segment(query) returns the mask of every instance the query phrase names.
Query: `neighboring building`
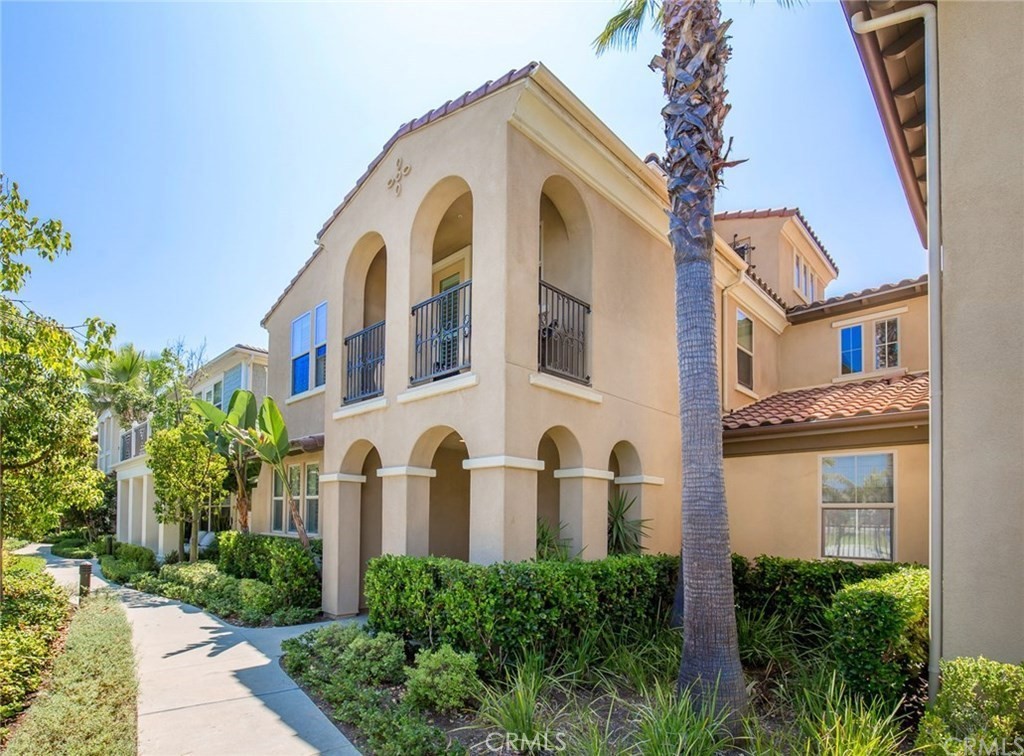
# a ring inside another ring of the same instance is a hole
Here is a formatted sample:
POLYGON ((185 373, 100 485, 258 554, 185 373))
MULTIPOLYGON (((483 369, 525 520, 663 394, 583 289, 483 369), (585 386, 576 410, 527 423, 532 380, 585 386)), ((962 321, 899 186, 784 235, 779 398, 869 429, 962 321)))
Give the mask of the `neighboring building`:
MULTIPOLYGON (((324 540, 324 610, 335 616, 359 611, 365 560, 382 553, 445 555, 482 563, 535 557, 537 519, 563 530, 572 551, 592 560, 606 554, 607 500, 620 489, 637 500, 636 516, 652 520, 646 546, 653 551, 678 551, 681 489, 673 259, 667 236, 665 179, 655 163, 638 158, 542 65, 532 63, 399 128, 319 233, 317 249, 264 318, 271 354, 268 390, 281 404, 297 448, 289 472, 311 533, 324 540)), ((860 557, 926 560, 927 523, 917 520, 928 477, 918 474, 926 416, 922 413, 924 280, 822 302, 839 270, 798 210, 723 213, 716 219, 715 274, 722 349, 720 355, 734 540, 742 552, 818 557, 823 549, 856 546, 860 557), (823 507, 816 463, 806 455, 827 456, 833 494, 871 507, 823 507), (789 435, 774 433, 772 417, 783 411, 797 412, 789 435), (832 417, 877 413, 878 418, 843 429, 832 417), (814 392, 830 392, 837 409, 826 414, 814 392), (888 483, 892 501, 863 500, 888 483), (881 363, 873 362, 875 332, 884 335, 881 363), (785 518, 801 518, 791 535, 784 534, 785 518), (850 449, 876 451, 871 457, 850 457, 850 449)), ((254 499, 253 528, 262 532, 290 534, 282 485, 265 469, 254 499)))
POLYGON ((914 221, 934 260, 935 314, 932 348, 940 359, 941 378, 934 387, 938 424, 932 482, 936 517, 932 524, 932 649, 943 657, 982 656, 1018 663, 1024 656, 1024 591, 1024 481, 1019 473, 1024 456, 1024 394, 1020 390, 1024 361, 1024 331, 1019 327, 1024 261, 1021 247, 1024 195, 1024 4, 1017 2, 941 2, 933 5, 935 37, 920 18, 921 4, 844 0, 844 5, 914 221), (854 16, 883 28, 856 33, 854 16), (934 41, 938 67, 929 70, 926 52, 934 41), (939 149, 925 138, 930 128, 939 149), (930 96, 927 84, 938 81, 930 96))
MULTIPOLYGON (((145 446, 150 434, 149 421, 122 429, 110 411, 105 411, 98 417, 99 469, 106 473, 117 473, 117 501, 116 536, 118 540, 143 545, 151 549, 160 557, 178 547, 177 526, 157 523, 154 506, 155 498, 152 472, 149 467, 145 446)), ((267 377, 267 351, 260 348, 238 344, 206 363, 201 369, 202 381, 195 386, 195 394, 223 408, 236 388, 251 390, 261 398, 266 395, 267 377)), ((199 527, 204 532, 230 529, 233 521, 232 502, 228 499, 205 507, 199 527)))

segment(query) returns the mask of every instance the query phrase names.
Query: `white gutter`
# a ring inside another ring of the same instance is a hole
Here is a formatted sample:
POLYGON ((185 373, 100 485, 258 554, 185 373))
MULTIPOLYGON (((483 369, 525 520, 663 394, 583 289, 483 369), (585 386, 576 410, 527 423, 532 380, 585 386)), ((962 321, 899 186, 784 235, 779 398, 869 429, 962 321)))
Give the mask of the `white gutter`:
POLYGON ((721 357, 721 387, 723 411, 726 402, 727 394, 727 383, 726 354, 725 347, 727 334, 728 322, 726 315, 726 311, 729 292, 743 282, 745 273, 750 264, 741 260, 742 266, 736 269, 736 280, 730 284, 723 287, 722 294, 722 308, 721 339, 720 341, 722 354, 721 357))
POLYGON ((933 702, 938 690, 942 632, 943 527, 942 456, 942 332, 941 309, 942 283, 940 154, 939 143, 939 94, 936 7, 926 3, 869 20, 860 11, 851 18, 851 26, 856 33, 864 34, 921 18, 924 22, 925 74, 927 237, 929 281, 929 333, 930 408, 929 429, 930 461, 930 644, 928 677, 930 698, 933 702))

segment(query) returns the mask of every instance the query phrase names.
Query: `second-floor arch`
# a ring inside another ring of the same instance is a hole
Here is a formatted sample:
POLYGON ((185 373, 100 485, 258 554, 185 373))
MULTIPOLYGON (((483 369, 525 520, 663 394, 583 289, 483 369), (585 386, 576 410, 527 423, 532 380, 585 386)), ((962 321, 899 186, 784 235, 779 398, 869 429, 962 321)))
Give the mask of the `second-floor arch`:
POLYGON ((347 404, 381 395, 384 389, 385 327, 387 292, 387 248, 383 238, 378 232, 368 232, 357 242, 349 256, 344 275, 342 304, 343 310, 344 354, 343 397, 347 404))

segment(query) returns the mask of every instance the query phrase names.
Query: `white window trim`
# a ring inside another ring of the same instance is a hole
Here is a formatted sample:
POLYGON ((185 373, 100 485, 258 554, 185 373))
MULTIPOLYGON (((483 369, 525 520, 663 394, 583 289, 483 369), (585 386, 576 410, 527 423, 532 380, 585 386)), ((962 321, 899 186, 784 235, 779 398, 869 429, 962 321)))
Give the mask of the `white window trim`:
POLYGON ((303 463, 301 475, 302 510, 304 517, 304 523, 307 527, 307 535, 315 535, 319 536, 319 526, 321 510, 319 506, 320 500, 320 480, 319 475, 321 464, 319 461, 308 461, 303 463), (309 518, 309 497, 307 491, 308 469, 311 465, 317 467, 318 475, 318 482, 317 495, 314 497, 318 506, 318 525, 316 530, 311 530, 308 528, 309 518))
POLYGON ((739 379, 738 360, 738 355, 736 358, 736 384, 737 388, 741 387, 747 391, 754 392, 756 368, 755 356, 756 348, 756 336, 755 319, 739 307, 735 307, 737 328, 739 326, 740 316, 750 321, 751 325, 751 348, 749 351, 740 345, 738 329, 736 333, 736 348, 749 355, 751 359, 751 387, 744 386, 739 379))
POLYGON ((877 320, 889 319, 895 316, 909 312, 909 307, 900 307, 831 322, 832 329, 840 329, 852 325, 864 323, 877 320))
POLYGON ((898 315, 884 318, 879 318, 872 322, 872 363, 875 372, 880 372, 900 369, 902 362, 902 335, 903 331, 902 320, 898 315), (882 367, 878 366, 877 345, 874 332, 879 322, 886 322, 892 320, 896 321, 897 336, 895 341, 897 356, 897 360, 895 365, 882 367))
POLYGON ((837 352, 836 375, 838 376, 834 381, 854 380, 863 378, 868 371, 865 369, 864 354, 865 330, 863 322, 856 322, 847 325, 837 331, 837 352), (848 373, 843 373, 843 359, 842 336, 843 331, 857 326, 861 327, 861 370, 848 373))
POLYGON ((899 503, 899 463, 898 450, 894 448, 867 448, 869 449, 844 450, 828 453, 817 454, 817 484, 816 499, 818 503, 817 528, 818 552, 820 560, 837 558, 857 563, 882 563, 889 561, 895 563, 900 561, 899 552, 899 527, 898 523, 899 503), (825 546, 823 536, 823 513, 825 509, 892 509, 892 549, 891 560, 830 557, 824 556, 825 546), (891 454, 893 461, 893 503, 826 503, 822 502, 823 466, 823 458, 849 456, 866 456, 878 454, 891 454))
POLYGON ((903 332, 902 318, 898 315, 908 309, 904 307, 875 314, 832 323, 832 328, 837 330, 837 354, 836 373, 837 377, 833 379, 833 383, 851 380, 885 376, 900 372, 907 372, 902 364, 903 360, 902 338, 903 332), (876 361, 877 357, 875 347, 875 329, 877 322, 897 320, 897 365, 879 369, 876 361), (847 328, 861 326, 862 369, 858 372, 842 373, 842 332, 847 328), (868 370, 869 365, 874 369, 868 370))
POLYGON ((273 511, 275 502, 279 500, 281 501, 282 516, 281 521, 282 528, 286 527, 286 499, 283 488, 281 497, 276 496, 274 492, 274 485, 279 474, 275 471, 272 472, 271 489, 271 506, 269 528, 270 532, 275 533, 282 533, 286 531, 274 528, 274 513, 273 511))

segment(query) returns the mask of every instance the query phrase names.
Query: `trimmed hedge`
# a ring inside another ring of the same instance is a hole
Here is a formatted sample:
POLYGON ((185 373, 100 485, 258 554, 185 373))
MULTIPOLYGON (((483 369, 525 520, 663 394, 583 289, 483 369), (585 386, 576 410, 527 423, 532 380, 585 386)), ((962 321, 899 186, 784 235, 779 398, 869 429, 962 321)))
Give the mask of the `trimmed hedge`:
POLYGON ((286 606, 306 608, 319 608, 321 604, 321 582, 318 568, 311 552, 307 550, 295 539, 234 531, 224 531, 218 535, 218 567, 224 573, 233 577, 255 579, 273 586, 280 594, 286 606))
POLYGON ((928 619, 929 573, 926 568, 906 567, 890 575, 866 580, 850 585, 836 593, 826 618, 832 629, 832 639, 837 665, 851 691, 868 697, 879 697, 888 702, 897 702, 921 676, 928 658, 928 619))
POLYGON ((0 741, 3 737, 5 720, 17 714, 27 705, 27 699, 40 686, 43 672, 53 655, 53 645, 69 617, 69 603, 65 592, 48 573, 34 569, 35 562, 20 564, 20 560, 3 553, 4 571, 3 578, 4 598, 3 611, 0 617, 0 741))
POLYGON ((118 543, 114 550, 114 555, 106 555, 100 556, 100 564, 103 575, 106 579, 120 584, 133 583, 143 575, 155 573, 157 569, 157 564, 154 552, 146 547, 125 543, 118 543))
POLYGON ((941 686, 935 704, 921 719, 916 746, 925 753, 937 755, 998 752, 1019 753, 1024 746, 1024 666, 997 662, 981 658, 959 658, 941 662, 941 686))
POLYGON ((831 605, 835 594, 846 586, 866 579, 881 577, 895 572, 908 565, 887 562, 857 563, 835 559, 821 560, 804 560, 762 555, 750 560, 735 553, 732 558, 735 596, 737 605, 742 609, 761 611, 769 615, 782 614, 792 621, 795 631, 806 640, 806 636, 826 629, 825 612, 831 605))
POLYGON ((623 643, 664 622, 671 608, 678 557, 668 556, 617 556, 598 561, 528 562, 476 565, 452 559, 385 555, 370 561, 364 584, 371 626, 435 648, 446 643, 458 650, 475 652, 483 671, 493 673, 510 657, 525 647, 553 656, 588 629, 603 623, 606 636, 623 643))

